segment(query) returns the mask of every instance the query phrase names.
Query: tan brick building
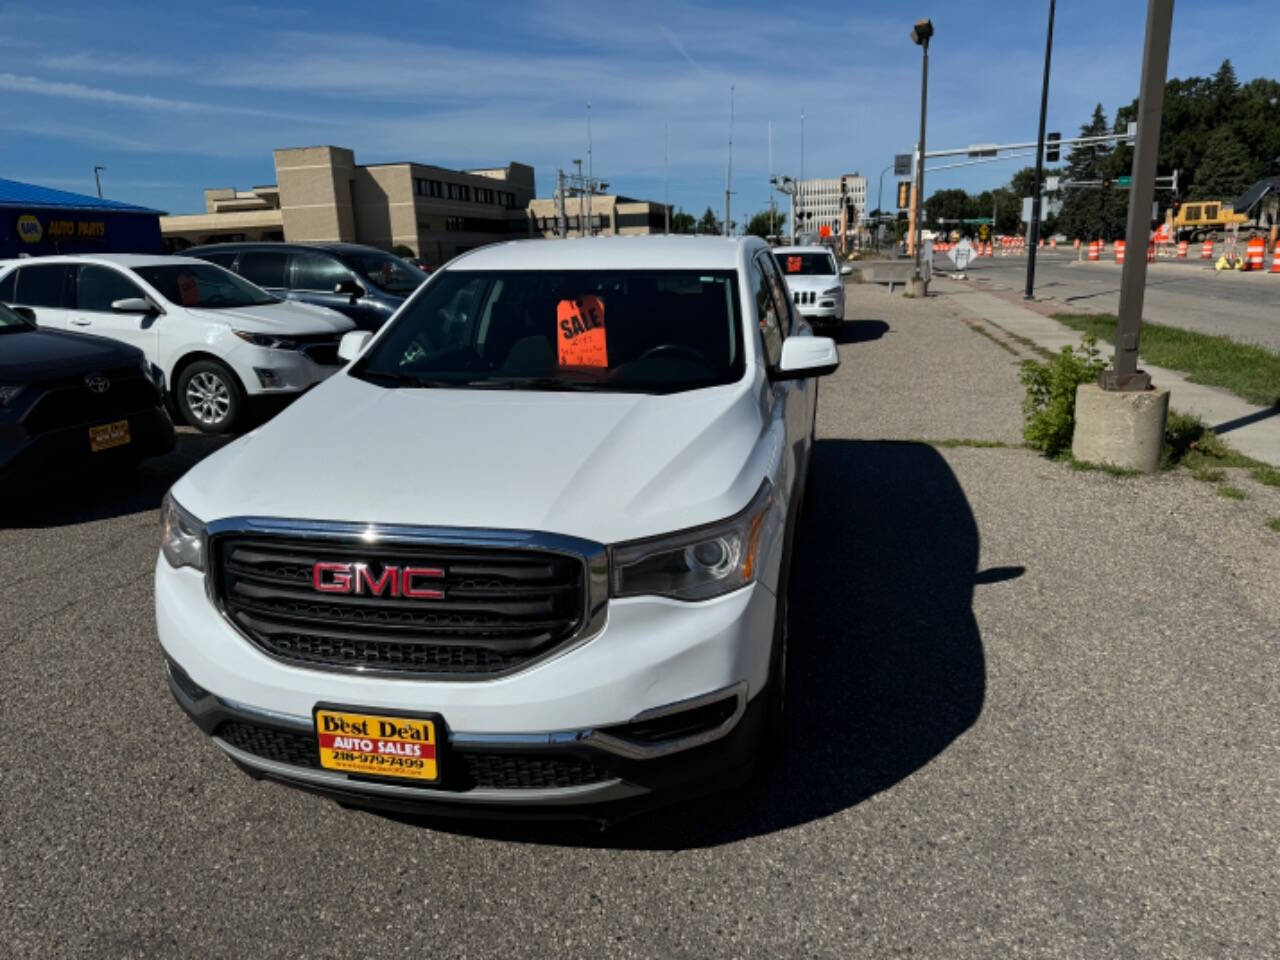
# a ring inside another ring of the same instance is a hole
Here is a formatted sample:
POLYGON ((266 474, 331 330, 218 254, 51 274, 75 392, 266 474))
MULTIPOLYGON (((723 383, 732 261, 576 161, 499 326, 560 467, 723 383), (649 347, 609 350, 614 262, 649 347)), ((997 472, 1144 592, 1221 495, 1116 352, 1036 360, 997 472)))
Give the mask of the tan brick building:
MULTIPOLYGON (((567 237, 582 236, 584 224, 591 235, 628 235, 661 234, 666 229, 663 204, 613 195, 593 194, 590 199, 590 213, 586 209, 586 197, 567 196, 564 202, 565 228, 567 237)), ((537 198, 528 204, 528 213, 533 235, 553 238, 558 235, 556 202, 554 198, 537 198)))
POLYGON ((358 165, 351 150, 334 145, 274 150, 276 184, 241 191, 229 188, 205 190, 206 213, 160 217, 161 231, 170 250, 192 245, 231 240, 341 241, 363 243, 386 249, 402 245, 429 262, 439 264, 461 252, 486 243, 531 235, 528 207, 535 196, 534 168, 513 162, 504 167, 461 171, 413 162, 358 165))

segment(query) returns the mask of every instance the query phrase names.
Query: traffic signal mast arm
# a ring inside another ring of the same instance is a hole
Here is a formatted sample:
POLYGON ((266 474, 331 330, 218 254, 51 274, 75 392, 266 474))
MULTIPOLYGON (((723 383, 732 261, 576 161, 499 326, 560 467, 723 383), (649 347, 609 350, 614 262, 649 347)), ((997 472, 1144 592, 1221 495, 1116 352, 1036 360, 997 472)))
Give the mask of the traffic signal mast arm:
MULTIPOLYGON (((957 156, 962 155, 976 157, 990 156, 996 151, 1024 150, 1029 149, 1034 151, 1038 145, 1036 140, 1028 142, 1005 144, 976 144, 965 147, 940 150, 928 150, 924 153, 926 158, 957 156)), ((1132 130, 1128 132, 1097 136, 1063 139, 1052 142, 1060 147, 1116 142, 1133 141, 1135 134, 1132 130)))

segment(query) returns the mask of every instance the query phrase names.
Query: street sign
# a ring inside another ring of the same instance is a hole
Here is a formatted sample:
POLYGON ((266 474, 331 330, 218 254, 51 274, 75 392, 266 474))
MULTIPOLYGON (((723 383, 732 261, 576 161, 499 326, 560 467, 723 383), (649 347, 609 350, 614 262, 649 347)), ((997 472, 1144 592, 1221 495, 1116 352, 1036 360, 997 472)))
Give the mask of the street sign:
POLYGON ((972 260, 973 256, 973 248, 968 238, 962 238, 951 251, 952 259, 957 269, 964 270, 972 260))
POLYGON ((1116 186, 1125 187, 1130 187, 1132 182, 1131 176, 1119 176, 1121 177, 1116 177, 1114 182, 1116 186))
POLYGON ((986 224, 982 224, 979 228, 979 236, 983 241, 987 240, 990 234, 990 227, 986 224))
POLYGON ((998 145, 994 144, 975 144, 968 147, 968 155, 971 158, 984 157, 995 157, 998 152, 998 145))
POLYGON ((1044 191, 1050 193, 1056 193, 1059 189, 1059 177, 1055 176, 1048 176, 1045 181, 1044 191))
POLYGON ((894 176, 899 177, 910 176, 912 172, 912 163, 913 155, 909 153, 907 154, 898 154, 894 156, 894 176))

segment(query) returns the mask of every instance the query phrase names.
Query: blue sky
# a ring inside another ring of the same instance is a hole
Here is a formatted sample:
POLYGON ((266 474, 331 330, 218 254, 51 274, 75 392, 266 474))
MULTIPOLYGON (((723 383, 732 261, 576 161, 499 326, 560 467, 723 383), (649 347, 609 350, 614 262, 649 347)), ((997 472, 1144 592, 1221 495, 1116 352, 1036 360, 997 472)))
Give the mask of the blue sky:
MULTIPOLYGON (((359 162, 414 160, 454 167, 492 166, 514 159, 535 165, 540 195, 549 193, 556 169, 586 155, 587 103, 591 102, 595 174, 626 195, 662 200, 664 189, 664 123, 670 127, 669 197, 692 212, 723 205, 730 85, 735 84, 734 212, 767 206, 768 124, 772 120, 775 170, 799 175, 801 110, 805 113, 805 174, 818 177, 860 170, 875 187, 880 170, 917 138, 920 56, 906 34, 916 17, 931 16, 938 32, 931 48, 929 148, 1035 138, 1048 0, 995 2, 691 3, 456 3, 326 1, 307 4, 111 3, 6 3, 0 7, 0 124, 3 146, 0 176, 93 193, 93 165, 102 164, 105 196, 177 212, 202 211, 205 186, 247 187, 273 181, 271 148, 323 143, 353 147, 359 162)), ((1048 128, 1072 135, 1100 100, 1109 114, 1136 94, 1146 7, 1144 0, 1063 0, 1058 6, 1048 128)), ((1180 1, 1175 9, 1170 75, 1208 74, 1229 56, 1242 80, 1276 73, 1275 51, 1280 47, 1280 2, 1180 1)), ((1003 182, 1028 159, 935 174, 927 187, 980 189, 1003 182)))

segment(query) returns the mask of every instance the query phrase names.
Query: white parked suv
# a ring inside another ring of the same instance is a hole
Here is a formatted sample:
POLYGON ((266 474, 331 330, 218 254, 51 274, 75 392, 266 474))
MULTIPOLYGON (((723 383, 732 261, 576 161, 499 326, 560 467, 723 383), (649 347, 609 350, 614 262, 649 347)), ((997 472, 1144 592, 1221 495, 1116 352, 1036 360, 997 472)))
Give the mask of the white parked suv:
POLYGON ((815 330, 836 329, 844 322, 845 296, 842 277, 853 273, 850 265, 839 266, 834 255, 829 248, 822 246, 782 246, 774 248, 773 252, 784 275, 796 308, 815 330))
POLYGON ((817 377, 838 366, 836 346, 799 323, 769 247, 756 238, 639 237, 517 242, 484 246, 439 269, 376 335, 357 331, 344 337, 341 354, 353 362, 267 424, 206 458, 176 483, 164 501, 162 550, 156 566, 156 618, 172 692, 183 708, 243 770, 360 804, 436 813, 527 812, 605 819, 657 797, 733 784, 776 746, 784 721, 790 554, 812 446, 817 377))
POLYGON ((159 372, 184 419, 206 433, 233 430, 244 411, 246 397, 299 394, 338 369, 337 348, 342 334, 354 328, 353 321, 327 308, 280 299, 219 266, 189 257, 130 255, 68 255, 15 260, 0 265, 0 302, 32 307, 40 326, 90 333, 128 343, 142 350, 153 369, 159 372))

